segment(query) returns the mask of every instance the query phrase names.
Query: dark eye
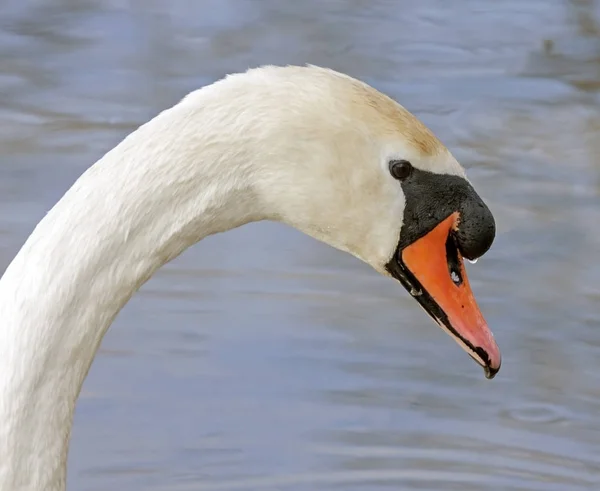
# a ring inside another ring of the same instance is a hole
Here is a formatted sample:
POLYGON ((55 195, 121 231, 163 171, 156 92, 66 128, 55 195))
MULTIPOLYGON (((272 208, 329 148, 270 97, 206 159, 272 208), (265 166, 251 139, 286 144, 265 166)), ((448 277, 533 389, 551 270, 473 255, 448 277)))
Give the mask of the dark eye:
POLYGON ((398 180, 404 180, 410 176, 412 172, 413 168, 411 163, 405 160, 394 160, 389 163, 390 172, 393 177, 398 180))

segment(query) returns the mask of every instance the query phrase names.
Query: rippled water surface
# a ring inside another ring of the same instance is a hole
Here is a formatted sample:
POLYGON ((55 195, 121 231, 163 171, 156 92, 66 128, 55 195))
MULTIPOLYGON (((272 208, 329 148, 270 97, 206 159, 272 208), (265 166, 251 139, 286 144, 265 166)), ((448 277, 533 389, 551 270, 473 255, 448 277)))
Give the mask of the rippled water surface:
POLYGON ((499 230, 493 249, 476 265, 467 266, 474 290, 504 354, 503 369, 494 381, 487 381, 478 367, 432 322, 398 284, 379 276, 354 259, 278 224, 259 223, 205 240, 162 269, 124 309, 109 332, 85 384, 77 410, 69 463, 70 490, 354 490, 600 490, 600 26, 600 5, 592 0, 419 0, 171 0, 4 0, 0 7, 0 260, 5 268, 36 223, 82 171, 129 132, 191 90, 249 66, 311 62, 341 70, 365 80, 398 99, 430 125, 469 170, 470 178, 496 214, 499 230))

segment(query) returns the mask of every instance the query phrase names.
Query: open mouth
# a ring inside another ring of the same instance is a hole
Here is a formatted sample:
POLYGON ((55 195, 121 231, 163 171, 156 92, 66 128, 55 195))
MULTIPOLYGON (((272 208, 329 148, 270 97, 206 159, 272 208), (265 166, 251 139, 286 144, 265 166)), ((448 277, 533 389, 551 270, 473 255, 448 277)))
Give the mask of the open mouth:
POLYGON ((402 249, 398 249, 393 260, 388 265, 390 273, 401 282, 404 286, 441 328, 451 335, 464 350, 479 364, 484 368, 486 378, 491 379, 497 374, 501 365, 501 357, 499 349, 476 302, 470 287, 461 253, 455 239, 454 232, 458 224, 459 213, 453 213, 425 235, 402 249))

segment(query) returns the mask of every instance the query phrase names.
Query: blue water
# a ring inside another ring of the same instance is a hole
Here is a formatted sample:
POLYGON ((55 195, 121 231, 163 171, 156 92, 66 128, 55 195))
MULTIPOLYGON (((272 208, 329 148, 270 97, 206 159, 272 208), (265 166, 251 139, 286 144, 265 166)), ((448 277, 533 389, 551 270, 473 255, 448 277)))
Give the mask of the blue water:
POLYGON ((314 63, 340 70, 367 81, 396 98, 431 127, 468 169, 470 178, 498 219, 498 235, 492 250, 476 265, 468 265, 472 286, 503 353, 503 369, 492 382, 420 309, 401 287, 353 259, 281 225, 260 223, 207 239, 161 270, 122 311, 108 335, 87 379, 77 409, 69 463, 69 489, 342 491, 411 490, 593 490, 600 486, 600 291, 598 253, 600 249, 600 96, 600 4, 590 0, 469 1, 347 0, 174 0, 170 2, 102 0, 4 0, 0 7, 0 259, 5 267, 40 218, 82 172, 131 130, 189 92, 226 74, 262 64, 314 63))

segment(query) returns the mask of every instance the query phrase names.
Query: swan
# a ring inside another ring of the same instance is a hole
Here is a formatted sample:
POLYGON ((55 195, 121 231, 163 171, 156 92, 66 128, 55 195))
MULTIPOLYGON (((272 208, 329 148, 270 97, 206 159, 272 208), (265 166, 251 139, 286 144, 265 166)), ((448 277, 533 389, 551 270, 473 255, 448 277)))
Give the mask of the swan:
POLYGON ((67 457, 74 409, 81 388, 103 336, 125 303, 160 267, 203 238, 259 220, 278 220, 363 261, 380 273, 399 281, 443 330, 449 333, 492 379, 502 365, 499 349, 474 298, 462 259, 476 260, 489 249, 495 237, 495 218, 469 182, 461 165, 427 127, 398 103, 365 83, 333 70, 312 66, 265 66, 230 75, 189 95, 134 131, 87 170, 41 220, 0 279, 0 491, 63 491, 66 487, 67 457))

